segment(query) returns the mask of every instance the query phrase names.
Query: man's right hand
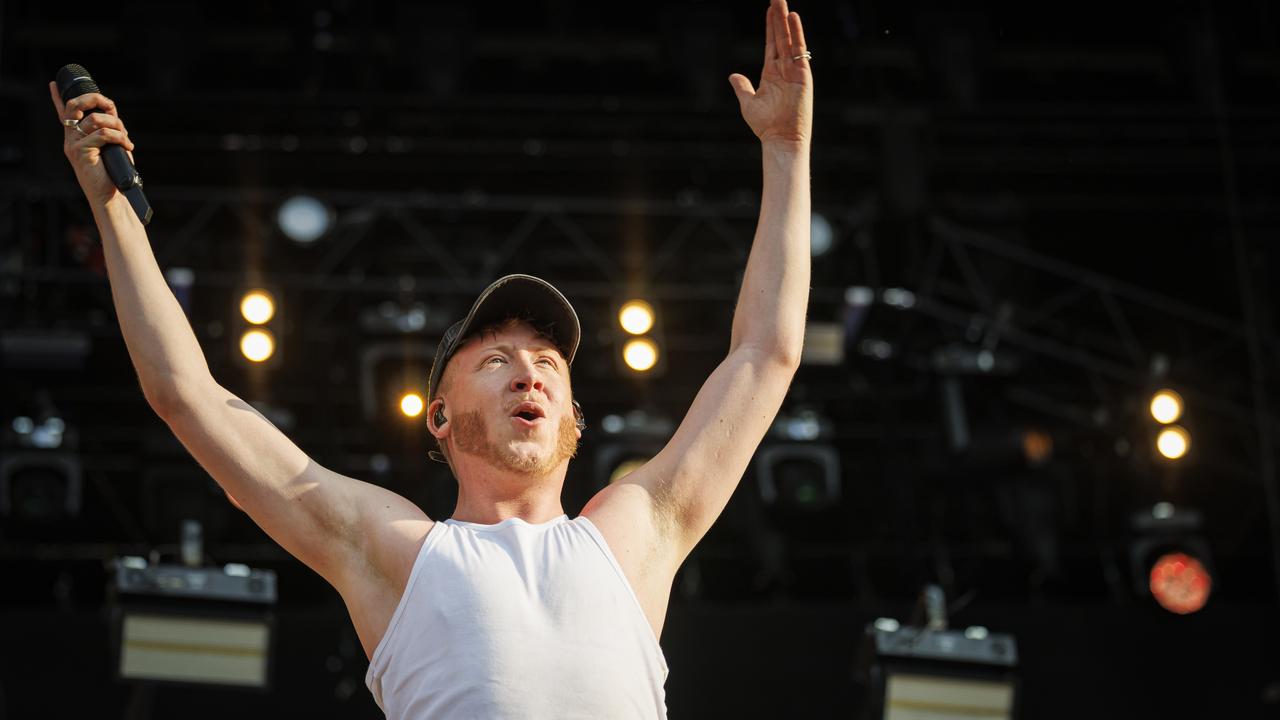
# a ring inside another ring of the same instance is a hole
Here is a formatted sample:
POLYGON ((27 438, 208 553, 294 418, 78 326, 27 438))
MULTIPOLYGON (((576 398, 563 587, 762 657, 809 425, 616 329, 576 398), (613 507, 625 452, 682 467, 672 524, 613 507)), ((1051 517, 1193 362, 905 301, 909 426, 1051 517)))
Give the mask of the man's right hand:
POLYGON ((94 207, 104 204, 116 195, 117 189, 109 177, 102 161, 102 146, 111 143, 121 145, 127 152, 132 163, 134 145, 130 139, 113 101, 98 93, 89 93, 73 98, 64 105, 54 82, 50 82, 49 86, 52 99, 60 121, 66 119, 77 120, 80 130, 75 127, 64 127, 64 153, 71 163, 86 197, 94 207), (85 107, 92 111, 86 116, 85 107))

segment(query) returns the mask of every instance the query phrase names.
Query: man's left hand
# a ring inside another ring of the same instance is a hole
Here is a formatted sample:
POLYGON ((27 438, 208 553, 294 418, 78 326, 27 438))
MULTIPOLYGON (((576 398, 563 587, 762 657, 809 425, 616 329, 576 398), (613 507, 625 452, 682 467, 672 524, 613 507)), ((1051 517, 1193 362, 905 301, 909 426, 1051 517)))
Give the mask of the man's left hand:
POLYGON ((766 15, 766 42, 763 67, 758 88, 753 88, 749 79, 735 72, 728 78, 739 101, 744 119, 762 143, 802 148, 808 146, 812 129, 812 77, 808 52, 799 15, 788 11, 786 0, 773 0, 766 15))

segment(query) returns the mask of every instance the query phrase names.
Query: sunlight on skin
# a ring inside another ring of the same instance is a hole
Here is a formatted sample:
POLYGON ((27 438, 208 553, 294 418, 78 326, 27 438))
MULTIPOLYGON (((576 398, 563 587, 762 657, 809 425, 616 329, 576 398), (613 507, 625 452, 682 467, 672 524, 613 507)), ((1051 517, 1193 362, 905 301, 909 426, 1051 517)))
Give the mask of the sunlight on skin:
POLYGON ((810 61, 801 57, 807 50, 799 14, 788 10, 785 0, 774 0, 766 14, 766 42, 763 67, 758 87, 753 87, 749 79, 738 73, 730 75, 729 80, 738 98, 743 117, 757 137, 764 143, 803 146, 809 142, 812 124, 813 103, 810 61))
POLYGON ((569 368, 562 355, 526 323, 518 323, 467 341, 451 358, 441 382, 441 397, 434 398, 430 412, 443 403, 448 421, 434 434, 449 441, 450 457, 459 476, 468 477, 474 473, 490 476, 494 471, 523 477, 521 483, 563 472, 569 459, 575 455, 580 434, 572 412, 569 368), (545 416, 530 426, 511 418, 514 408, 525 401, 536 403, 545 416))

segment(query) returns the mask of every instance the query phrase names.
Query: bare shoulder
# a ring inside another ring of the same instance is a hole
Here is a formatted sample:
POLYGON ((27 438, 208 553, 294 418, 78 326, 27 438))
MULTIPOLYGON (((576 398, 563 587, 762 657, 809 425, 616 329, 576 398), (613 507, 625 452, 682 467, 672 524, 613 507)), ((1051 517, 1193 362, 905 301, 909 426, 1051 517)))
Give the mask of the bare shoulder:
POLYGON ((403 594, 418 554, 427 535, 435 524, 416 504, 393 492, 376 486, 369 486, 370 490, 361 500, 357 524, 360 541, 354 545, 356 550, 345 562, 338 589, 346 605, 367 657, 371 657, 382 638, 403 594))
POLYGON ((673 580, 680 563, 672 529, 647 490, 634 476, 645 472, 645 468, 640 468, 627 477, 604 488, 591 499, 581 512, 600 532, 623 570, 650 622, 656 635, 660 636, 673 580))

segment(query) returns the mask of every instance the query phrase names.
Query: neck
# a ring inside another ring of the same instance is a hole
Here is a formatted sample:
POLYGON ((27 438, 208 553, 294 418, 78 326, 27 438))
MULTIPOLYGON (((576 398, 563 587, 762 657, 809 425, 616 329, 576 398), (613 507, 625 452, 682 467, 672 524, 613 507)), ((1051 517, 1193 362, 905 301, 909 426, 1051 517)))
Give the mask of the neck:
POLYGON ((564 514, 560 497, 567 468, 567 461, 547 475, 540 477, 530 477, 498 472, 491 468, 459 468, 458 499, 452 518, 459 521, 492 524, 514 517, 533 523, 543 523, 564 514))

